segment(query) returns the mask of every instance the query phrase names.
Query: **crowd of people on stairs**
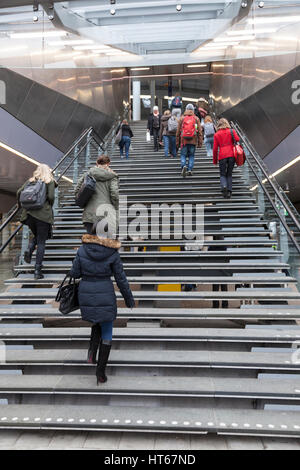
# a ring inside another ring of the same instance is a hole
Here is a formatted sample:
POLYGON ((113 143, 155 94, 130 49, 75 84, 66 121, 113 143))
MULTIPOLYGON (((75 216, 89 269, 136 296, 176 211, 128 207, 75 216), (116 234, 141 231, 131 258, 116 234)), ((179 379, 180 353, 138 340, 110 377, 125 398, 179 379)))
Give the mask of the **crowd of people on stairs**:
MULTIPOLYGON (((105 371, 110 352, 114 321, 117 314, 117 300, 111 276, 113 276, 128 308, 134 308, 135 302, 123 268, 119 252, 121 245, 117 238, 119 199, 119 176, 110 168, 110 158, 106 155, 101 155, 94 166, 80 178, 75 189, 75 198, 84 187, 87 174, 94 180, 94 190, 84 207, 82 220, 87 233, 82 237, 82 244, 77 253, 69 274, 73 278, 81 278, 78 294, 78 300, 83 320, 90 322, 92 326, 87 359, 89 363, 97 364, 96 370, 97 384, 107 381, 105 371), (115 219, 115 230, 111 231, 109 223, 103 223, 107 214, 99 215, 98 208, 102 205, 113 207, 112 213, 107 215, 115 219)), ((200 148, 204 140, 208 157, 212 157, 214 166, 219 163, 221 190, 225 198, 230 198, 232 193, 232 172, 235 164, 234 141, 239 142, 239 137, 226 119, 221 118, 216 126, 208 113, 208 103, 201 97, 196 105, 189 103, 182 115, 182 99, 178 92, 173 100, 169 109, 161 116, 158 106, 154 106, 147 123, 147 130, 153 137, 154 151, 158 151, 160 145, 164 147, 165 157, 175 158, 180 150, 181 173, 183 177, 192 176, 196 147, 200 148)), ((36 280, 43 279, 42 267, 45 251, 46 240, 51 237, 54 218, 53 208, 57 184, 48 165, 40 164, 30 179, 17 191, 18 204, 22 211, 20 221, 31 229, 33 236, 28 249, 24 253, 24 262, 31 263, 33 254, 36 248, 34 276, 36 280)), ((121 158, 129 158, 129 151, 133 133, 127 120, 123 120, 116 131, 121 158)), ((186 290, 193 290, 195 285, 186 285, 186 290)), ((227 301, 221 305, 227 308, 227 301)), ((221 285, 221 289, 225 290, 226 286, 221 285)), ((214 290, 220 288, 215 285, 214 290)))

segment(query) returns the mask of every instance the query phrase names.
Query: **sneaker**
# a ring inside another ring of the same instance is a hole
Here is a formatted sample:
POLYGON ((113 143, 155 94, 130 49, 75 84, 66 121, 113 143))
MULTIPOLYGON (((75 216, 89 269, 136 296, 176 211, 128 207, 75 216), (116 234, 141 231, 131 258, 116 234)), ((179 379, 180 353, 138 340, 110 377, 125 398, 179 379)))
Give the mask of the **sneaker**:
POLYGON ((226 197, 227 199, 231 199, 232 193, 232 191, 227 191, 227 196, 226 197))
POLYGON ((185 165, 182 169, 182 170, 181 174, 184 179, 186 176, 187 171, 187 167, 185 165))
POLYGON ((188 171, 187 176, 193 176, 192 171, 188 171))

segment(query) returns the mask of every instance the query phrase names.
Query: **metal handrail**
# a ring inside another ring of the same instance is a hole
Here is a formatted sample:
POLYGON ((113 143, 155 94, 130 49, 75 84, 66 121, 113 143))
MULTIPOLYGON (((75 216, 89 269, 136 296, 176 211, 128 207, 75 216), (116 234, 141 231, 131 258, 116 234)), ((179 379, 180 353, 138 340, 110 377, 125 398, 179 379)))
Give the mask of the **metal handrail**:
POLYGON ((91 126, 90 128, 85 130, 76 140, 72 145, 67 152, 55 166, 52 170, 52 172, 53 174, 66 159, 75 149, 81 142, 93 129, 91 126))
MULTIPOLYGON (((57 182, 63 177, 66 172, 78 157, 81 153, 88 145, 91 141, 95 140, 103 152, 106 150, 106 144, 114 130, 114 126, 112 126, 110 130, 104 139, 91 127, 83 131, 81 134, 71 146, 66 153, 61 159, 54 167, 52 170, 52 174, 56 171, 66 159, 76 148, 81 143, 83 139, 87 137, 86 142, 76 154, 76 155, 67 166, 61 174, 57 177, 57 182)), ((11 213, 8 218, 4 221, 0 227, 0 233, 10 222, 17 214, 21 208, 18 203, 10 209, 11 213)), ((20 224, 7 240, 0 248, 0 255, 10 242, 16 235, 24 224, 20 224)))
POLYGON ((298 230, 300 231, 300 224, 295 215, 291 212, 290 208, 286 203, 282 196, 274 184, 264 167, 256 156, 254 150, 251 148, 250 143, 246 142, 244 137, 245 135, 244 133, 238 124, 231 122, 232 125, 238 133, 243 135, 243 140, 248 150, 263 173, 268 182, 271 186, 273 190, 285 209, 288 213, 289 217, 290 216, 298 230))
MULTIPOLYGON (((236 130, 242 138, 243 142, 259 167, 262 171, 267 180, 271 185, 276 195, 292 219, 299 230, 300 230, 300 225, 294 215, 286 204, 281 195, 271 180, 269 176, 256 156, 254 152, 250 147, 245 140, 245 135, 238 125, 232 122, 231 123, 232 127, 236 130)), ((300 247, 290 228, 283 217, 276 205, 265 185, 261 179, 257 174, 250 160, 246 154, 246 159, 248 164, 259 184, 263 190, 266 195, 284 228, 299 254, 300 254, 300 247)))
MULTIPOLYGON (((75 149, 81 142, 83 139, 87 137, 89 133, 93 132, 94 134, 94 131, 92 127, 89 128, 82 132, 82 133, 71 146, 66 153, 54 167, 51 172, 54 173, 75 149)), ((10 211, 12 211, 8 218, 1 224, 0 229, 0 234, 4 228, 10 223, 13 218, 17 215, 21 208, 18 204, 15 204, 10 211)), ((61 175, 60 174, 59 180, 63 175, 65 172, 61 175)), ((1 250, 0 248, 0 252, 1 254, 1 250)))

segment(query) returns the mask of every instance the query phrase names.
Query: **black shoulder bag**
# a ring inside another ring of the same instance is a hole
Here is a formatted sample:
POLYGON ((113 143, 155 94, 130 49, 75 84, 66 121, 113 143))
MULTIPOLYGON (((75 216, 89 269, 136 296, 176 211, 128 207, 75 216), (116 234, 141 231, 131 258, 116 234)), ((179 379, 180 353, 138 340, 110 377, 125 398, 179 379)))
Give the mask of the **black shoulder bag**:
POLYGON ((67 274, 59 287, 58 292, 55 298, 56 302, 60 302, 59 309, 60 312, 65 315, 79 309, 78 290, 79 286, 79 282, 70 276, 68 272, 67 274), (65 282, 68 277, 70 277, 68 284, 64 285, 65 282))
POLYGON ((87 204, 91 197, 92 197, 96 190, 96 182, 95 178, 88 173, 85 177, 83 182, 77 195, 75 201, 76 205, 82 208, 84 208, 87 204))

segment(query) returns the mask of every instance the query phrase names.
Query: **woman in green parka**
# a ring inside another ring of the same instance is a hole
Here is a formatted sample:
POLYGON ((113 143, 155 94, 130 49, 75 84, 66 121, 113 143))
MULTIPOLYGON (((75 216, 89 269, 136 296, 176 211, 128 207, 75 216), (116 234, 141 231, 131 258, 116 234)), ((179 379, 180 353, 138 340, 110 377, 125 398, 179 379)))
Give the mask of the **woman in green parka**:
POLYGON ((31 258, 36 247, 37 247, 34 279, 41 279, 44 277, 42 273, 42 265, 44 256, 46 240, 52 236, 52 226, 54 222, 53 208, 52 208, 55 198, 55 189, 57 185, 49 166, 45 164, 41 164, 37 168, 30 179, 18 190, 17 194, 18 202, 21 192, 29 182, 33 182, 37 180, 41 180, 46 184, 47 194, 45 203, 41 209, 33 210, 27 210, 23 209, 21 215, 20 219, 22 223, 30 228, 34 236, 30 243, 28 251, 25 252, 24 259, 26 263, 31 263, 31 258))
MULTIPOLYGON (((96 165, 89 170, 88 174, 92 176, 96 181, 95 192, 90 199, 84 209, 82 217, 82 220, 88 234, 92 234, 93 225, 104 218, 112 224, 109 230, 113 232, 117 229, 118 221, 119 199, 119 177, 110 167, 110 158, 106 155, 101 155, 97 160, 96 165), (103 214, 106 213, 106 218, 103 214)), ((86 174, 84 174, 79 180, 75 189, 75 197, 76 197, 84 181, 86 174)))

